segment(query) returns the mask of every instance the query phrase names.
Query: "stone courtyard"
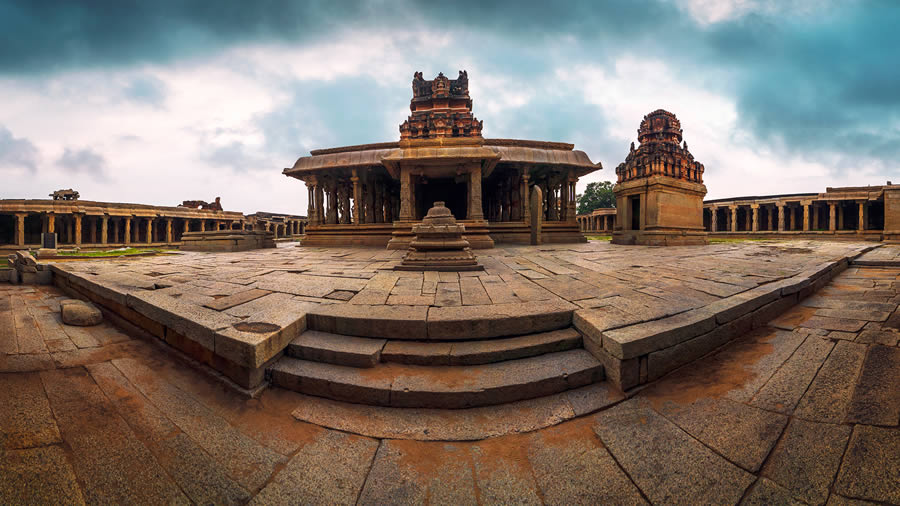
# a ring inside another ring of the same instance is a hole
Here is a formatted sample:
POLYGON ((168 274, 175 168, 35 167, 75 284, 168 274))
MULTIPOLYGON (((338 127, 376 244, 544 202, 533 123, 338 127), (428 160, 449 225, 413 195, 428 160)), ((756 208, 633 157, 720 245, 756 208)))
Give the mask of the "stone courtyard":
POLYGON ((329 330, 306 331, 334 336, 331 356, 310 362, 311 343, 292 341, 286 355, 273 354, 267 388, 242 389, 203 362, 204 355, 137 326, 62 326, 57 308, 66 295, 56 287, 0 285, 0 452, 0 495, 5 503, 440 503, 866 504, 900 504, 900 332, 900 247, 844 242, 744 242, 680 248, 618 247, 595 241, 586 244, 500 247, 478 254, 484 272, 393 272, 404 252, 379 249, 293 247, 225 254, 191 253, 123 260, 54 263, 55 277, 144 311, 162 326, 226 336, 241 322, 278 326, 265 337, 303 325, 333 326, 329 330), (629 346, 665 338, 683 355, 704 344, 712 347, 687 366, 653 377, 653 351, 638 384, 620 390, 613 370, 582 385, 545 391, 534 360, 561 355, 572 361, 582 349, 542 349, 545 354, 459 369, 477 378, 447 377, 453 359, 521 352, 525 347, 495 348, 520 334, 553 335, 553 347, 580 334, 587 349, 595 339, 583 329, 614 321, 599 333, 628 354, 629 346), (719 346, 701 336, 674 340, 672 329, 645 330, 698 311, 732 313, 755 299, 745 295, 774 285, 795 297, 767 301, 717 328, 747 319, 746 331, 719 346), (542 392, 531 398, 499 396, 455 410, 440 406, 478 394, 453 388, 470 381, 490 381, 542 392), (394 396, 400 379, 415 392, 414 374, 429 374, 442 389, 422 389, 414 399, 442 398, 434 407, 403 407, 373 401, 382 385, 394 396), (423 360, 409 345, 425 343, 447 355, 425 365, 386 363, 389 345, 402 348, 393 355, 423 360), (364 370, 336 363, 365 358, 376 333, 386 334, 378 343, 381 361, 364 370), (279 381, 277 372, 299 365, 301 380, 279 381), (308 395, 308 380, 323 371, 315 396, 308 395), (398 340, 397 325, 421 340, 398 340), (570 318, 541 333, 560 313, 570 318), (359 377, 369 382, 368 390, 356 390, 359 377))

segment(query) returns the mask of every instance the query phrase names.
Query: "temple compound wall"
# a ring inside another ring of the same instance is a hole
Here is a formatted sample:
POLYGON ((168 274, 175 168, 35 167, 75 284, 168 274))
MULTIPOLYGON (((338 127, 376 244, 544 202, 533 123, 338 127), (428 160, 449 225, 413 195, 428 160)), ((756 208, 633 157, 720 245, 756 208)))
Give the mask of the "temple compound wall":
POLYGON ((589 233, 600 233, 611 234, 615 226, 615 222, 617 211, 613 206, 612 208, 599 208, 595 209, 590 213, 576 215, 576 219, 582 232, 589 233))
POLYGON ((0 199, 0 249, 11 250, 41 246, 41 233, 56 233, 58 247, 103 248, 129 246, 179 248, 183 233, 213 230, 272 230, 278 238, 300 237, 304 230, 305 217, 263 214, 269 217, 245 216, 240 212, 184 207, 173 207, 77 200, 34 200, 0 199))
POLYGON ((808 193, 781 195, 740 197, 705 201, 703 209, 703 221, 705 229, 712 235, 720 237, 805 237, 835 239, 900 240, 900 185, 888 185, 881 186, 826 188, 825 193, 808 193))
POLYGON ((414 75, 410 117, 400 125, 400 141, 317 150, 297 160, 284 174, 304 181, 307 185, 309 226, 301 245, 357 245, 386 246, 392 249, 406 249, 412 238, 412 228, 436 202, 441 200, 466 230, 466 238, 473 249, 493 247, 495 242, 530 243, 533 213, 542 219, 540 242, 585 242, 576 219, 575 185, 578 178, 602 168, 571 144, 507 139, 486 139, 482 137, 482 123, 473 116, 467 74, 460 71, 459 78, 452 80, 440 74, 432 81, 423 80, 421 72, 414 75), (541 205, 531 209, 530 196, 536 186, 541 189, 541 205))

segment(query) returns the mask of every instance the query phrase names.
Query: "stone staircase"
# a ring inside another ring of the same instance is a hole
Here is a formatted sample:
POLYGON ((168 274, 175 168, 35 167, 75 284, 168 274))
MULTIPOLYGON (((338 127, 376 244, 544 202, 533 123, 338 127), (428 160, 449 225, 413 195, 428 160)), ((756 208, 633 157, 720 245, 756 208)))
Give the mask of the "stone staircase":
POLYGON ((469 339, 456 335, 453 340, 431 340, 389 339, 366 336, 351 336, 309 329, 289 344, 284 356, 268 368, 269 379, 275 385, 305 394, 351 403, 385 407, 458 409, 501 404, 553 395, 601 381, 605 375, 601 364, 582 347, 582 336, 575 328, 560 329, 513 337, 482 337, 469 339))

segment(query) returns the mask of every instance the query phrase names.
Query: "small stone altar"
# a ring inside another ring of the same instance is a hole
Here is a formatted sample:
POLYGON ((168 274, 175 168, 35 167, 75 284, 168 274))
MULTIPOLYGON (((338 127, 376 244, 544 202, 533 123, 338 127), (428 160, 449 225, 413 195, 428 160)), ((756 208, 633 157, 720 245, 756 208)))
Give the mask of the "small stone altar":
POLYGON ((468 271, 483 270, 483 266, 479 264, 471 250, 469 242, 463 237, 465 226, 457 223, 454 217, 443 201, 436 201, 420 224, 415 225, 412 229, 414 239, 410 242, 409 249, 402 261, 401 265, 396 266, 394 270, 421 271, 429 270, 438 271, 468 271))

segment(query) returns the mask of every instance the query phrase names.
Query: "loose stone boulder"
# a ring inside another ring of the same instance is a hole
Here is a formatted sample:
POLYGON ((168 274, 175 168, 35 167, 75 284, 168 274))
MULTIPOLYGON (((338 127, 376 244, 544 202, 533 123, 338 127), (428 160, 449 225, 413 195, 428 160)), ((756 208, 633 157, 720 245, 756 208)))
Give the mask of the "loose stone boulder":
POLYGON ((74 326, 91 326, 96 325, 102 322, 102 312, 92 304, 80 300, 70 299, 60 301, 61 311, 61 315, 63 323, 74 326))

